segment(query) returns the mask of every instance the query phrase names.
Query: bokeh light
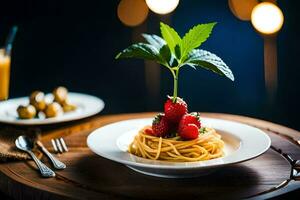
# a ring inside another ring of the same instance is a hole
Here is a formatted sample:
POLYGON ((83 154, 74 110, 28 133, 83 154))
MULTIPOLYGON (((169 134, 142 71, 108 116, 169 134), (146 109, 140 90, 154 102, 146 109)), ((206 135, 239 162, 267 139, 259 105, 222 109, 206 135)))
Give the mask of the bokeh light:
POLYGON ((118 6, 117 13, 119 18, 122 23, 128 26, 137 26, 143 23, 146 19, 148 15, 149 11, 148 7, 145 2, 144 0, 121 0, 118 6))
POLYGON ((251 14, 254 7, 259 3, 258 0, 228 0, 228 3, 231 11, 238 19, 242 20, 247 21, 251 20, 251 14))
POLYGON ((251 16, 251 20, 252 24, 256 30, 264 34, 273 34, 279 31, 283 25, 284 17, 282 12, 278 6, 272 3, 268 2, 264 2, 259 4, 254 7, 251 16))
POLYGON ((179 3, 179 0, 146 0, 146 2, 151 11, 155 12, 155 13, 163 15, 166 14, 170 13, 175 10, 179 3))

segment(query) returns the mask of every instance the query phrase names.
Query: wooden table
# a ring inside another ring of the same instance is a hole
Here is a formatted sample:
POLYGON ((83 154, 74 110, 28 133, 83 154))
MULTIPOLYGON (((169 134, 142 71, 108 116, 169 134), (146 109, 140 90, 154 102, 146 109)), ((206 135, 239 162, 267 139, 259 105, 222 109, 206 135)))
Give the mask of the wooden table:
POLYGON ((148 176, 137 173, 122 165, 102 158, 92 153, 86 146, 86 137, 92 130, 110 123, 127 119, 146 117, 152 117, 155 113, 143 113, 139 114, 129 114, 102 116, 97 116, 83 120, 59 125, 42 127, 43 133, 42 141, 51 150, 49 138, 64 136, 70 152, 59 155, 59 159, 66 163, 68 167, 62 171, 57 171, 57 177, 48 179, 42 179, 31 161, 4 163, 0 165, 0 189, 8 195, 16 199, 128 199, 162 199, 183 197, 187 199, 191 198, 204 199, 216 198, 221 199, 232 199, 249 198, 262 199, 277 196, 300 188, 300 161, 300 136, 300 132, 278 125, 264 121, 246 117, 225 114, 203 113, 202 116, 232 120, 237 121, 257 127, 268 133, 272 140, 272 147, 263 155, 253 160, 223 168, 210 175, 191 179, 167 179, 148 176))

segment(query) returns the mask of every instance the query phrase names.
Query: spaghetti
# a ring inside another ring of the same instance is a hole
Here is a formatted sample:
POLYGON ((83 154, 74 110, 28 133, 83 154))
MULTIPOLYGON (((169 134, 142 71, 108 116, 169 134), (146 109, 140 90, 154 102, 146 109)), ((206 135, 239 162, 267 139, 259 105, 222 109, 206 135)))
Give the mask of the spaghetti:
POLYGON ((220 157, 224 155, 223 149, 224 143, 219 134, 212 128, 204 128, 204 133, 201 133, 197 139, 186 141, 182 141, 179 136, 171 138, 165 138, 152 136, 145 133, 144 130, 149 127, 145 127, 136 135, 133 141, 130 145, 128 151, 133 154, 137 156, 154 160, 161 160, 182 162, 191 161, 200 161, 207 160, 220 157))

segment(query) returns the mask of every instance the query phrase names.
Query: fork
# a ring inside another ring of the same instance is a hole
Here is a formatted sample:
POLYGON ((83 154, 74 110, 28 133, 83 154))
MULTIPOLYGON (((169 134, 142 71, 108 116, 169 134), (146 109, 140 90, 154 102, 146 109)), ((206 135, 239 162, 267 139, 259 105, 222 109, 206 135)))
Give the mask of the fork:
POLYGON ((68 152, 68 149, 66 144, 63 138, 57 138, 55 139, 51 139, 51 142, 55 152, 57 153, 61 153, 68 152))
POLYGON ((42 143, 43 142, 37 141, 36 143, 37 145, 45 155, 49 158, 52 163, 54 168, 59 169, 65 169, 66 167, 66 165, 62 162, 60 161, 55 157, 46 149, 42 143))

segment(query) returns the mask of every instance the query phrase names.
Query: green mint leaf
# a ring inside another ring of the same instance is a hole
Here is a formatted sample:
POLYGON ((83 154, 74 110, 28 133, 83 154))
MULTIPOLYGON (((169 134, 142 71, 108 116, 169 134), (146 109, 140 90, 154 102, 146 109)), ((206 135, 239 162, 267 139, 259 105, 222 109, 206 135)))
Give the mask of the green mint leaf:
POLYGON ((178 43, 175 47, 175 55, 177 59, 180 59, 181 57, 181 53, 180 46, 178 43))
POLYGON ((169 64, 171 57, 171 53, 169 48, 165 40, 160 37, 156 35, 142 34, 142 35, 148 43, 155 47, 159 52, 160 55, 159 55, 165 63, 169 64))
POLYGON ((181 47, 181 54, 183 57, 185 56, 192 50, 199 47, 203 42, 205 42, 210 35, 214 26, 216 25, 215 21, 214 23, 202 24, 195 26, 191 29, 190 29, 188 33, 186 33, 182 40, 181 47))
POLYGON ((171 53, 169 48, 168 45, 167 46, 166 44, 162 46, 159 50, 160 57, 161 57, 163 61, 169 65, 171 58, 171 53))
POLYGON ((142 34, 142 35, 147 42, 155 47, 155 48, 160 49, 166 44, 166 41, 162 38, 158 36, 153 34, 154 35, 146 34, 142 34))
MULTIPOLYGON (((165 40, 162 38, 158 36, 153 34, 154 35, 146 34, 142 34, 142 35, 147 42, 155 47, 159 50, 160 55, 168 65, 172 67, 173 66, 178 65, 178 63, 177 61, 170 51, 170 49, 165 40)), ((178 43, 175 47, 175 54, 177 54, 176 58, 180 58, 180 47, 178 43)))
POLYGON ((176 45, 180 45, 181 41, 181 39, 177 32, 172 28, 166 24, 165 24, 161 22, 160 25, 161 33, 164 39, 168 45, 172 53, 175 54, 175 47, 176 45))
POLYGON ((159 51, 153 46, 149 44, 142 43, 138 43, 130 46, 118 54, 115 58, 115 59, 124 58, 136 58, 143 59, 154 60, 160 62, 162 62, 162 60, 159 54, 159 51))
POLYGON ((231 80, 234 81, 234 76, 232 72, 228 66, 224 63, 222 59, 214 54, 207 51, 198 49, 195 49, 190 52, 186 61, 184 62, 187 64, 192 64, 195 66, 199 66, 212 71, 220 75, 225 76, 231 80))

